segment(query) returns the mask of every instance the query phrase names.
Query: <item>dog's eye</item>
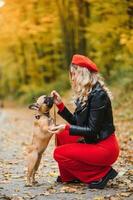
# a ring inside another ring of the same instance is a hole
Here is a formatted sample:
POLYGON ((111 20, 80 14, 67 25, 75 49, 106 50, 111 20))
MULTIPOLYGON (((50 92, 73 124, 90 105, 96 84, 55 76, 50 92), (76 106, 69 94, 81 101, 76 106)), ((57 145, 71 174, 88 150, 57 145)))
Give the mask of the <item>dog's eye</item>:
POLYGON ((44 103, 47 103, 48 101, 48 99, 46 98, 44 98, 44 103))

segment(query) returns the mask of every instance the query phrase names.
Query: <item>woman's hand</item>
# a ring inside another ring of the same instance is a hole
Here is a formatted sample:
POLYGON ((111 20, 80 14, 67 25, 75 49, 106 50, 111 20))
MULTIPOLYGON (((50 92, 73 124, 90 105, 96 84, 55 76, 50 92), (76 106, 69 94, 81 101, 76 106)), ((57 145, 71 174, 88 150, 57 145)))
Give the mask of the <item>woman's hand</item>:
POLYGON ((64 124, 60 124, 62 125, 51 126, 49 127, 48 132, 53 134, 57 134, 63 131, 64 130, 66 125, 64 124))
POLYGON ((54 102, 57 106, 58 105, 61 103, 62 103, 62 101, 61 97, 58 93, 58 91, 57 93, 54 89, 51 93, 51 96, 54 97, 54 102))

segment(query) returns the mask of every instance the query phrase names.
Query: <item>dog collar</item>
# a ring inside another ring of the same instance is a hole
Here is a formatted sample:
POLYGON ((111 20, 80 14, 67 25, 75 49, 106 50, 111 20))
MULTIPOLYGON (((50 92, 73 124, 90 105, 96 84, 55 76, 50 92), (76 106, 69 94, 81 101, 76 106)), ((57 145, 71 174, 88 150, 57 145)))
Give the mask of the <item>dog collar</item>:
POLYGON ((48 117, 48 119, 50 115, 49 112, 45 112, 47 113, 43 113, 43 115, 48 117))
POLYGON ((38 121, 40 119, 41 115, 35 115, 35 117, 38 121))
POLYGON ((40 118, 40 117, 44 115, 45 117, 46 115, 49 119, 50 116, 48 111, 47 113, 43 113, 43 115, 39 115, 35 115, 35 117, 38 121, 40 118))

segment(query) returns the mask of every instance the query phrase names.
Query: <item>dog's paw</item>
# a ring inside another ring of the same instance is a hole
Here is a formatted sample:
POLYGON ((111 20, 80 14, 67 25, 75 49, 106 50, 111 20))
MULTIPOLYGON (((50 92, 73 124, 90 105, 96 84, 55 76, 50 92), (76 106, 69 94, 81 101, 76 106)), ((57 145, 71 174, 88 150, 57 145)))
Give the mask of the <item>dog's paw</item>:
POLYGON ((33 185, 39 184, 38 183, 38 181, 33 181, 33 185))
POLYGON ((25 187, 32 187, 34 185, 31 183, 27 183, 26 182, 25 187))

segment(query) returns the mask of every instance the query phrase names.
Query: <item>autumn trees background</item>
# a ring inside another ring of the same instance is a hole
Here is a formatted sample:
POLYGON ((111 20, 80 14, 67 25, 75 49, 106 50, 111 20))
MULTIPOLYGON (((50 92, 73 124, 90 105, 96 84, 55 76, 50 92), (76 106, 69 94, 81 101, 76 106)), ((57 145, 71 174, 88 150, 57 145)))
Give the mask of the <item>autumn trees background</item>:
POLYGON ((5 5, 0 8, 0 91, 0 99, 21 99, 22 102, 30 101, 33 97, 41 94, 50 92, 53 89, 58 89, 58 91, 64 91, 70 87, 68 75, 69 65, 73 54, 78 53, 88 56, 95 61, 106 80, 110 83, 117 82, 124 85, 124 88, 132 90, 133 70, 133 0, 104 0, 34 0, 25 0, 21 1, 17 0, 5 0, 5 5))

